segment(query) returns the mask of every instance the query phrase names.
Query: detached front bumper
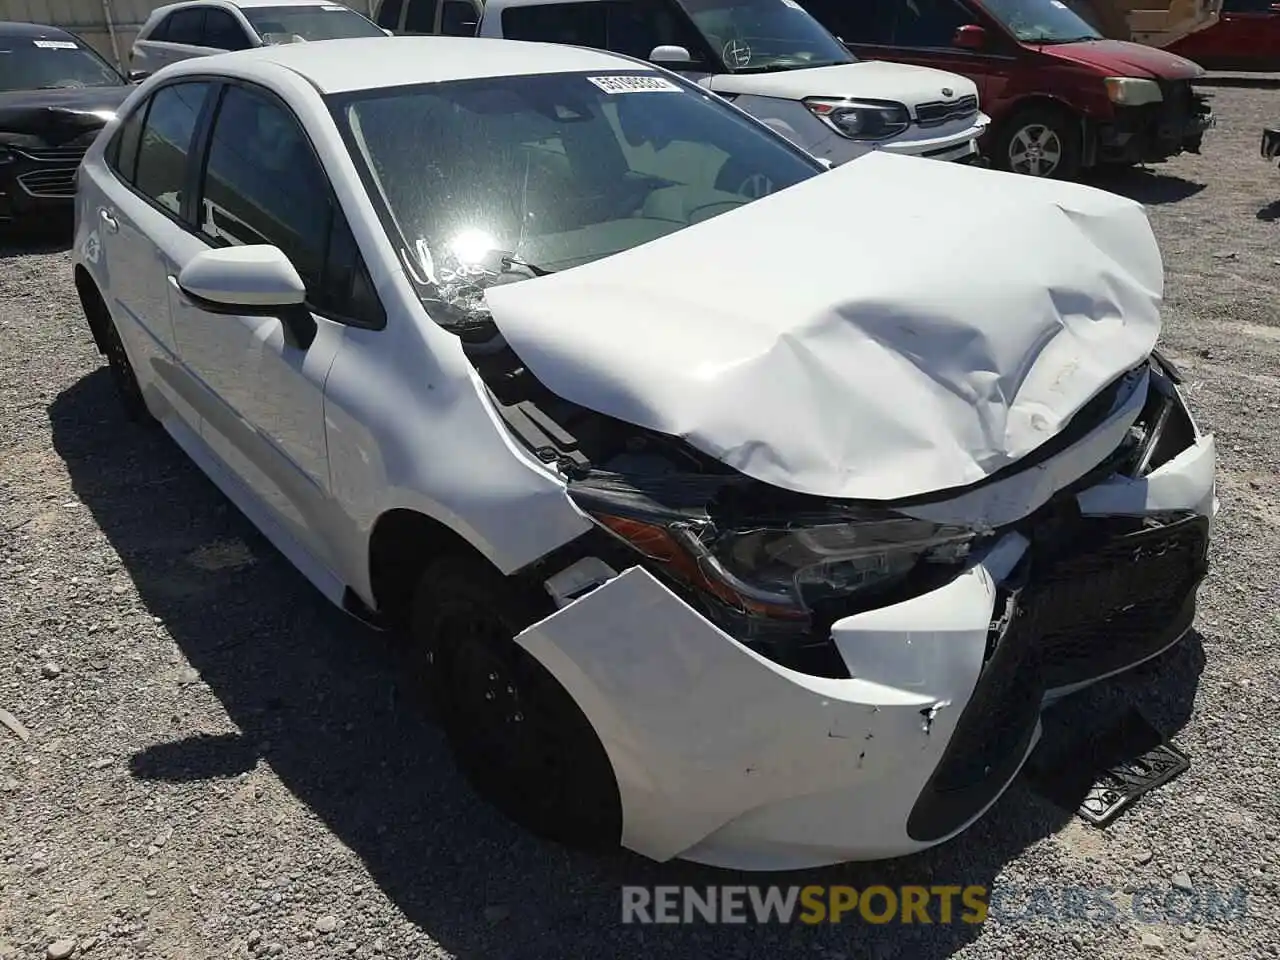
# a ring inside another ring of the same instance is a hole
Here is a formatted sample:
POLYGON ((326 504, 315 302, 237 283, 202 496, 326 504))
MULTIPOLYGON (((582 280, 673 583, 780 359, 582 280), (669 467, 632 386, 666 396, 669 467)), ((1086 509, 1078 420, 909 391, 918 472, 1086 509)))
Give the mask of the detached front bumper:
POLYGON ((1142 163, 1159 162, 1184 152, 1199 153, 1204 134, 1216 124, 1215 116, 1205 97, 1195 93, 1187 81, 1174 84, 1164 84, 1165 101, 1137 107, 1116 107, 1114 116, 1110 121, 1095 125, 1096 161, 1101 162, 1142 163))
MULTIPOLYGON (((516 640, 552 672, 585 712, 608 752, 621 791, 624 846, 659 861, 676 857, 735 869, 790 869, 911 854, 954 836, 983 814, 1006 789, 1038 739, 1040 710, 1057 696, 1147 660, 1177 641, 1193 622, 1196 589, 1204 576, 1209 528, 1216 509, 1213 437, 1196 432, 1180 396, 1170 385, 1159 423, 1182 448, 1159 451, 1155 470, 1091 479, 1099 443, 1129 430, 1137 411, 1121 406, 1089 436, 1030 470, 1059 492, 1050 502, 1030 510, 947 584, 903 602, 836 620, 829 633, 849 676, 837 679, 800 673, 767 659, 710 623, 642 567, 632 567, 526 630, 516 640), (1082 478, 1064 492, 1057 481, 1064 476, 1082 478)), ((1013 486, 993 492, 985 508, 963 499, 931 507, 999 514, 1033 495, 1015 475, 1013 486)))

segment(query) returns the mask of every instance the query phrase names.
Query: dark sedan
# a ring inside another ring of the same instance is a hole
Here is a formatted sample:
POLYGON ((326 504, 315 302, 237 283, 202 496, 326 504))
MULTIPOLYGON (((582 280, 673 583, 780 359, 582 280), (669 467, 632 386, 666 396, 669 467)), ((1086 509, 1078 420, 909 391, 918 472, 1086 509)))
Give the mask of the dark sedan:
POLYGON ((70 215, 75 191, 76 170, 87 148, 132 88, 122 75, 80 38, 56 27, 28 23, 0 22, 0 224, 30 224, 56 214, 70 215))

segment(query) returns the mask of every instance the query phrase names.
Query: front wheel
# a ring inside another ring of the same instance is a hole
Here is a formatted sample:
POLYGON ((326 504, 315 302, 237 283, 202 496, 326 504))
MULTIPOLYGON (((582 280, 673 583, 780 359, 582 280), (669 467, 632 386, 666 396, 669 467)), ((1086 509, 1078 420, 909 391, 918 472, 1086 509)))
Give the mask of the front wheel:
POLYGON ((459 767, 476 791, 507 817, 539 836, 577 848, 616 849, 621 837, 621 803, 610 759, 584 714, 556 679, 512 638, 549 611, 549 599, 516 587, 482 561, 453 557, 428 566, 414 596, 411 620, 415 680, 433 702, 459 767))
POLYGON ((992 158, 999 169, 1031 176, 1073 181, 1077 176, 1081 166, 1082 140, 1079 121, 1065 111, 1049 107, 1035 106, 1018 112, 1002 125, 997 136, 992 158))

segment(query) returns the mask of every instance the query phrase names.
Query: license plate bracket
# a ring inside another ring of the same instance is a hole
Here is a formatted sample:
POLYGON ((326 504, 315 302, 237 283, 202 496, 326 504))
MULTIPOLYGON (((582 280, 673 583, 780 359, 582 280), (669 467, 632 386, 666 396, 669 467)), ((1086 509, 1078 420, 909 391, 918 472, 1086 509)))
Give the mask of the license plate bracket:
POLYGON ((1190 768, 1190 757, 1174 746, 1135 709, 1131 707, 1113 726, 1093 735, 1087 734, 1065 749, 1048 751, 1028 764, 1027 774, 1032 786, 1042 795, 1063 809, 1073 811, 1083 820, 1100 829, 1106 827, 1148 793, 1172 780, 1190 768))

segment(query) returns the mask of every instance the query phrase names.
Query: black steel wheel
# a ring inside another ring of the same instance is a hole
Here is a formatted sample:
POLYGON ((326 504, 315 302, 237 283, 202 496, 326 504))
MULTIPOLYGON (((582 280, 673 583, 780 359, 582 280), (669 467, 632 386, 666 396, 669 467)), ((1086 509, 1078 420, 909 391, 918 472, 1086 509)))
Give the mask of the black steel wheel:
POLYGON ((424 572, 414 598, 411 625, 415 682, 422 685, 447 736, 457 764, 477 792, 509 818, 537 835, 577 848, 608 849, 618 846, 621 832, 621 805, 611 762, 589 722, 568 693, 542 665, 514 642, 513 636, 549 612, 550 600, 514 586, 483 561, 454 557, 433 564, 424 572))

